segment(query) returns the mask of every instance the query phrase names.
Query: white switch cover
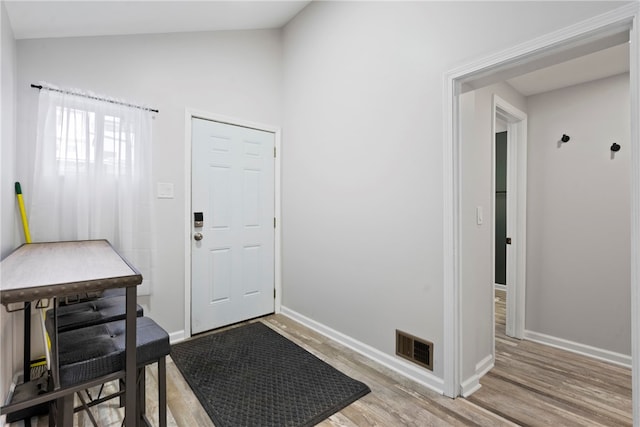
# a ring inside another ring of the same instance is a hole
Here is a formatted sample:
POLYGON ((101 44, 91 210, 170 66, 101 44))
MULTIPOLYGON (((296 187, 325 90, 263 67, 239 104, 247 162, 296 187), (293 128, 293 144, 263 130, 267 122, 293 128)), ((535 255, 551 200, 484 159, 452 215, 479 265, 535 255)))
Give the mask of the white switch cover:
POLYGON ((174 198, 174 184, 172 183, 162 183, 158 182, 157 185, 157 198, 162 199, 170 199, 174 198))
POLYGON ((482 225, 483 223, 483 208, 480 206, 479 205, 476 209, 477 223, 477 225, 482 225))

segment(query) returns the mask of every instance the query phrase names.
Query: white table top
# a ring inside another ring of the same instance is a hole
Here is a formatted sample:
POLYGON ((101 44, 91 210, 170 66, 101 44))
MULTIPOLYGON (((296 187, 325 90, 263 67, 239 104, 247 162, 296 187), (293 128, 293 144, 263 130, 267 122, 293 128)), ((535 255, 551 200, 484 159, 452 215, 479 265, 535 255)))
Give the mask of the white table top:
POLYGON ((34 243, 22 245, 0 263, 0 302, 4 304, 99 291, 111 288, 139 285, 142 281, 142 276, 119 255, 106 240, 55 242, 47 243, 34 243))

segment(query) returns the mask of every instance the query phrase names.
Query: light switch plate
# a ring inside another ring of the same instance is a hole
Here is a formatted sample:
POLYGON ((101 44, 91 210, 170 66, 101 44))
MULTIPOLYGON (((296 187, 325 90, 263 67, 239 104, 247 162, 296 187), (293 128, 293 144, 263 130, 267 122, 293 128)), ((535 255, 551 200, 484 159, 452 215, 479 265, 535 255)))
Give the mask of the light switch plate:
POLYGON ((170 199, 174 198, 174 184, 172 183, 162 183, 158 182, 157 185, 157 198, 162 199, 170 199))
POLYGON ((476 209, 477 221, 477 225, 482 225, 484 221, 483 214, 483 208, 480 206, 479 205, 476 209))

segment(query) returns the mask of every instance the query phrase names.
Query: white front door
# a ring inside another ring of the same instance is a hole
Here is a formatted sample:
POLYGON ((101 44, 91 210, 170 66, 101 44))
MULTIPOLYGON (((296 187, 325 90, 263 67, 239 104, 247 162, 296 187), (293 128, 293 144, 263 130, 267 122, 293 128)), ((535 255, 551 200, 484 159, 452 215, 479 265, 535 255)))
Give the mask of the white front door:
POLYGON ((269 132, 207 120, 192 118, 192 212, 191 281, 192 333, 198 333, 274 312, 274 134, 269 132))

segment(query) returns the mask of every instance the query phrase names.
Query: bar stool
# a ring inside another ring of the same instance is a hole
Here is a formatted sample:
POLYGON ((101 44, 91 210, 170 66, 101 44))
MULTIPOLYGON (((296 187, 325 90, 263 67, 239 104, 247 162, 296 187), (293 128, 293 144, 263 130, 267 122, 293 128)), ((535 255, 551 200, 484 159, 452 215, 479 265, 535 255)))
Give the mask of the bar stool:
MULTIPOLYGON (((125 321, 122 320, 60 332, 58 336, 58 359, 60 386, 64 387, 80 385, 110 374, 122 371, 125 366, 125 321)), ((145 413, 145 366, 158 362, 158 389, 159 423, 160 427, 166 427, 166 356, 170 353, 169 337, 166 331, 148 317, 138 317, 136 324, 137 380, 138 418, 150 425, 145 413)), ((61 415, 61 420, 71 420, 75 411, 73 404, 74 392, 61 399, 62 407, 56 409, 61 415)), ((77 393, 83 406, 77 410, 85 409, 93 424, 97 425, 89 409, 91 406, 122 395, 122 390, 111 395, 87 404, 82 395, 77 393)))
POLYGON ((97 299, 106 298, 117 296, 125 296, 127 291, 123 288, 111 288, 100 292, 96 292, 79 294, 72 296, 68 296, 63 298, 59 300, 59 306, 71 305, 88 301, 92 301, 97 299))
MULTIPOLYGON (((126 297, 122 296, 111 296, 83 302, 61 306, 57 308, 57 321, 59 333, 71 330, 113 321, 122 320, 126 319, 126 297)), ((46 311, 46 327, 49 334, 53 332, 53 310, 51 309, 46 311)), ((137 304, 137 317, 142 317, 144 313, 141 306, 137 304)))

